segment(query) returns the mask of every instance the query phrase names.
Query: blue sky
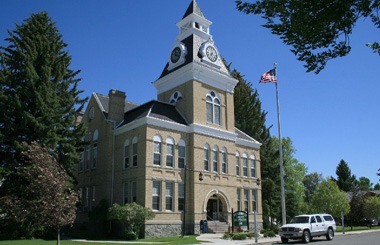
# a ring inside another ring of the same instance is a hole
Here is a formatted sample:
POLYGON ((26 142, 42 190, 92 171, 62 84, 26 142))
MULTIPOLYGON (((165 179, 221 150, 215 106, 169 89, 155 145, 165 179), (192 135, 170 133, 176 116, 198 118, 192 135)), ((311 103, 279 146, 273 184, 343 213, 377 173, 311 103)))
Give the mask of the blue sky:
MULTIPOLYGON (((278 63, 278 71, 282 136, 291 138, 297 151, 295 157, 306 165, 309 172, 322 173, 324 177, 333 176, 340 160, 344 159, 357 177, 365 176, 374 183, 378 183, 377 171, 380 167, 380 161, 377 155, 380 151, 380 115, 379 111, 380 99, 380 80, 377 75, 380 63, 380 58, 364 45, 369 42, 379 41, 379 30, 373 27, 369 20, 360 19, 350 39, 352 51, 348 56, 330 61, 320 74, 309 73, 290 51, 290 47, 283 44, 280 39, 261 26, 263 22, 259 16, 241 14, 237 11, 233 0, 197 0, 206 18, 212 21, 211 32, 221 55, 232 63, 232 67, 237 69, 258 89, 263 109, 268 112, 266 125, 273 125, 272 134, 277 136, 277 122, 275 88, 273 84, 259 84, 258 80, 261 74, 272 68, 274 63, 278 63)), ((191 0, 148 0, 144 1, 122 0, 109 0, 105 1, 93 0, 32 0, 0 0, 0 46, 8 45, 3 40, 8 37, 7 30, 12 30, 32 13, 46 10, 57 25, 72 57, 72 69, 81 69, 80 76, 83 80, 79 88, 84 90, 83 96, 89 96, 94 92, 105 94, 111 89, 126 91, 127 100, 141 104, 156 98, 156 91, 152 84, 160 75, 168 59, 178 32, 176 24, 182 17, 191 0)))

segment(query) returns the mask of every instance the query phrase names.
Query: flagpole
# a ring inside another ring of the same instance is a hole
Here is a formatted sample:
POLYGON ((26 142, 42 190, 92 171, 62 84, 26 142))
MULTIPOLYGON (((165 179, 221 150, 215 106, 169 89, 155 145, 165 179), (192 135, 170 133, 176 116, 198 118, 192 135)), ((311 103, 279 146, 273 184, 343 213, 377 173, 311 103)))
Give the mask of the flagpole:
MULTIPOLYGON (((279 141, 279 152, 280 168, 281 188, 281 197, 282 217, 282 225, 286 224, 286 211, 285 198, 284 179, 284 168, 283 164, 282 145, 281 131, 280 118, 280 108, 279 104, 278 85, 278 78, 276 83, 275 81, 276 94, 277 108, 278 129, 279 141)), ((274 66, 275 76, 277 79, 277 64, 275 62, 274 66)))

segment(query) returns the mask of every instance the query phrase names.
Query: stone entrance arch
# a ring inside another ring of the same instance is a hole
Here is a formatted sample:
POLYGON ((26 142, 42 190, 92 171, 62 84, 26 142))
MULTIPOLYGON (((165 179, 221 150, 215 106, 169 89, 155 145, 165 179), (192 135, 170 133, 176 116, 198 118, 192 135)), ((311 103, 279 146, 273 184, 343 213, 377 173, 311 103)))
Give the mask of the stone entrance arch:
POLYGON ((212 189, 206 196, 204 200, 203 207, 203 213, 204 219, 224 222, 228 222, 229 215, 228 215, 231 211, 231 207, 230 202, 227 196, 224 192, 217 189, 212 189))

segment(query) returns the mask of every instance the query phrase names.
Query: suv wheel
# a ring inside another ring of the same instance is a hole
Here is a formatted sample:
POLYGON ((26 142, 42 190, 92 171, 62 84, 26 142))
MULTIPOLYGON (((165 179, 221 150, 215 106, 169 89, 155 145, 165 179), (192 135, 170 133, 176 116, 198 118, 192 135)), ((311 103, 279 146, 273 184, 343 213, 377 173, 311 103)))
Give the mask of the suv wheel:
POLYGON ((332 240, 334 236, 334 231, 330 228, 329 228, 326 235, 326 239, 328 240, 332 240))
POLYGON ((305 243, 309 243, 311 239, 310 240, 311 236, 310 238, 310 232, 306 230, 306 231, 303 232, 302 241, 305 243))

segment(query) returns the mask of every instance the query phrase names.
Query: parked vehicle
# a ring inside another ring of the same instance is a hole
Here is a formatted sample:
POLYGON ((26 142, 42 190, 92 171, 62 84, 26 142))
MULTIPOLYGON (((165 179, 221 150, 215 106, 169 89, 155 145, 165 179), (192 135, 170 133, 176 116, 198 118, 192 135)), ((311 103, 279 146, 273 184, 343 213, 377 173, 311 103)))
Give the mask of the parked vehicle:
POLYGON ((336 229, 336 224, 334 219, 331 215, 327 214, 307 214, 294 217, 288 224, 282 226, 279 230, 279 234, 281 238, 282 243, 287 243, 290 239, 294 240, 301 239, 305 243, 309 243, 312 239, 314 237, 326 236, 326 240, 332 240, 334 236, 336 229))

